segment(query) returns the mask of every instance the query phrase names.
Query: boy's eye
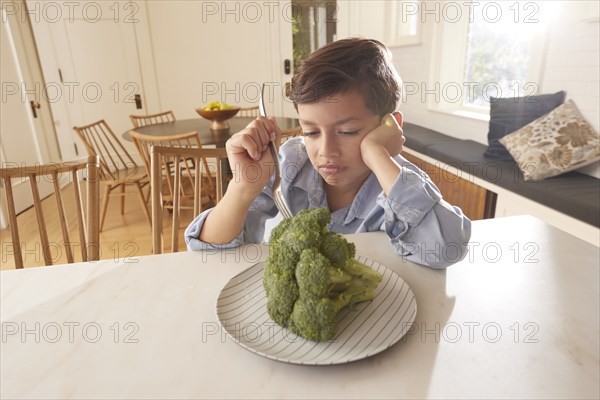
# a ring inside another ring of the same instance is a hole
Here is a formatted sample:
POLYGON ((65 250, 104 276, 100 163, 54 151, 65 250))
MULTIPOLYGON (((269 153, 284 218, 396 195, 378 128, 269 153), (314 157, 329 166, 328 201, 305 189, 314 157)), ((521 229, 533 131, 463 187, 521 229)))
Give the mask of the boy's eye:
POLYGON ((303 132, 303 136, 315 136, 319 134, 319 131, 311 131, 307 132, 303 132))
MULTIPOLYGON (((338 133, 342 135, 353 136, 357 135, 361 132, 359 130, 356 130, 352 131, 338 131, 338 133)), ((316 136, 320 134, 320 131, 305 131, 304 133, 303 131, 303 136, 311 137, 312 136, 316 136)))

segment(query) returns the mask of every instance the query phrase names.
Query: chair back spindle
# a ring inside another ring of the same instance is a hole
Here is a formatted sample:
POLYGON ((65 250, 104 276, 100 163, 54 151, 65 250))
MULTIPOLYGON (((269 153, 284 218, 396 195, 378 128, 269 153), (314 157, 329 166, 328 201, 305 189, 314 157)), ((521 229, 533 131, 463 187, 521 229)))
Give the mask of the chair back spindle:
MULTIPOLYGON (((202 148, 201 140, 196 132, 190 132, 177 135, 163 136, 159 136, 142 134, 132 130, 130 134, 138 151, 148 170, 151 169, 150 150, 152 146, 158 146, 178 148, 202 148)), ((193 194, 190 189, 194 184, 194 176, 193 169, 196 165, 194 160, 187 160, 176 167, 171 163, 163 161, 163 178, 169 191, 169 195, 165 195, 164 200, 169 204, 173 201, 174 191, 174 187, 180 187, 180 196, 184 199, 192 198, 193 194), (178 168, 183 168, 186 172, 181 185, 174 185, 174 172, 178 168)), ((206 159, 202 158, 199 160, 205 169, 200 174, 205 176, 207 183, 206 198, 215 201, 215 186, 213 172, 214 168, 211 168, 206 159)))
POLYGON ((147 171, 142 167, 138 166, 134 159, 104 120, 101 120, 85 126, 73 128, 84 144, 89 155, 98 155, 100 159, 100 181, 106 188, 103 196, 100 223, 100 229, 102 231, 106 215, 110 196, 119 196, 121 200, 121 214, 124 215, 125 201, 125 187, 130 185, 134 187, 149 223, 151 223, 151 218, 142 189, 149 183, 147 171), (114 189, 121 188, 120 192, 114 189))
POLYGON ((99 215, 99 161, 98 156, 89 156, 86 160, 31 166, 0 168, 0 178, 4 184, 6 196, 14 259, 16 268, 23 268, 24 263, 18 225, 13 188, 13 181, 17 179, 25 179, 29 180, 42 253, 45 265, 50 265, 54 264, 44 210, 40 196, 39 185, 40 179, 52 181, 63 245, 68 264, 76 261, 71 247, 75 244, 71 239, 68 215, 74 215, 76 220, 82 261, 99 260, 99 227, 98 223, 99 215), (68 214, 63 200, 61 180, 66 176, 73 186, 75 212, 68 214), (85 215, 83 205, 78 172, 84 171, 87 183, 86 188, 87 205, 85 215))
POLYGON ((129 117, 134 127, 135 128, 164 123, 174 122, 176 119, 173 112, 169 110, 164 112, 154 114, 142 115, 138 116, 134 115, 130 115, 129 117))
POLYGON ((285 142, 291 138, 296 137, 302 135, 302 128, 299 126, 285 130, 282 131, 281 140, 281 144, 285 143, 285 142))
POLYGON ((237 114, 236 114, 234 118, 237 117, 255 118, 259 116, 259 110, 258 106, 253 106, 249 107, 241 107, 237 114))
POLYGON ((165 165, 172 166, 173 182, 173 190, 171 200, 172 217, 171 226, 171 252, 179 252, 179 240, 181 221, 181 210, 186 208, 183 203, 184 198, 180 189, 181 185, 187 181, 194 182, 191 186, 194 217, 202 211, 200 199, 202 191, 201 166, 201 160, 211 159, 216 167, 215 175, 216 179, 216 193, 215 204, 222 198, 223 187, 221 183, 223 175, 222 163, 227 157, 226 148, 205 149, 201 148, 186 148, 156 145, 151 147, 151 167, 152 219, 153 247, 155 255, 164 252, 163 239, 163 212, 166 207, 165 197, 171 196, 170 192, 167 196, 162 182, 165 165), (185 165, 190 165, 188 169, 185 165))

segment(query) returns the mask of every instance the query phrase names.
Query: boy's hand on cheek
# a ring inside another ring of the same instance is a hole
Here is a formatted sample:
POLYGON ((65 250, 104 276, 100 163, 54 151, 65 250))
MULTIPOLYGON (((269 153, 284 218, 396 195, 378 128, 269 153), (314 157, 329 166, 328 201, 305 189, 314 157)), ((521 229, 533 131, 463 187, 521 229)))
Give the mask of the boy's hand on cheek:
POLYGON ((362 158, 366 165, 371 169, 373 169, 371 164, 381 157, 393 157, 399 154, 402 150, 405 139, 401 126, 402 116, 398 111, 397 113, 385 115, 381 124, 366 135, 363 139, 360 146, 362 158))

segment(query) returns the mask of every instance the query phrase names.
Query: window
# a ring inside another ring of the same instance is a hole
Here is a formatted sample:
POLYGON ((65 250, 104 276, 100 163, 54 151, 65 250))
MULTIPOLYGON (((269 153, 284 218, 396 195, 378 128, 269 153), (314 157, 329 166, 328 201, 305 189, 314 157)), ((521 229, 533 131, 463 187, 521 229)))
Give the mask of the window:
POLYGON ((442 20, 435 34, 437 44, 434 65, 434 85, 439 94, 435 100, 429 100, 429 107, 436 110, 475 117, 482 119, 489 115, 489 103, 491 97, 514 97, 538 94, 544 44, 544 30, 554 11, 553 2, 479 1, 462 3, 450 2, 442 2, 438 10, 442 20))
POLYGON ((419 20, 419 16, 421 5, 419 0, 338 0, 336 4, 338 9, 337 30, 339 38, 355 36, 377 39, 389 47, 411 46, 421 43, 421 32, 419 20))
POLYGON ((418 0, 409 0, 393 1, 389 0, 385 2, 386 8, 385 13, 386 17, 387 35, 385 42, 388 47, 394 47, 416 45, 421 43, 421 30, 419 24, 419 9, 420 5, 418 0))

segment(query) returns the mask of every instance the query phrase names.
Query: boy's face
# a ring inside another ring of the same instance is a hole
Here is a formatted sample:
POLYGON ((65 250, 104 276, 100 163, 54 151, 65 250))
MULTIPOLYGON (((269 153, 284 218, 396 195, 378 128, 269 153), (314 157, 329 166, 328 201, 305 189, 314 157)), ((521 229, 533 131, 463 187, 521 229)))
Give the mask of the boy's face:
POLYGON ((366 135, 380 124, 381 118, 367 107, 361 94, 357 91, 344 92, 315 103, 298 105, 298 112, 301 126, 304 134, 305 144, 310 161, 325 181, 327 191, 341 195, 354 196, 358 191, 365 180, 371 172, 362 159, 360 148, 361 142, 366 135))

